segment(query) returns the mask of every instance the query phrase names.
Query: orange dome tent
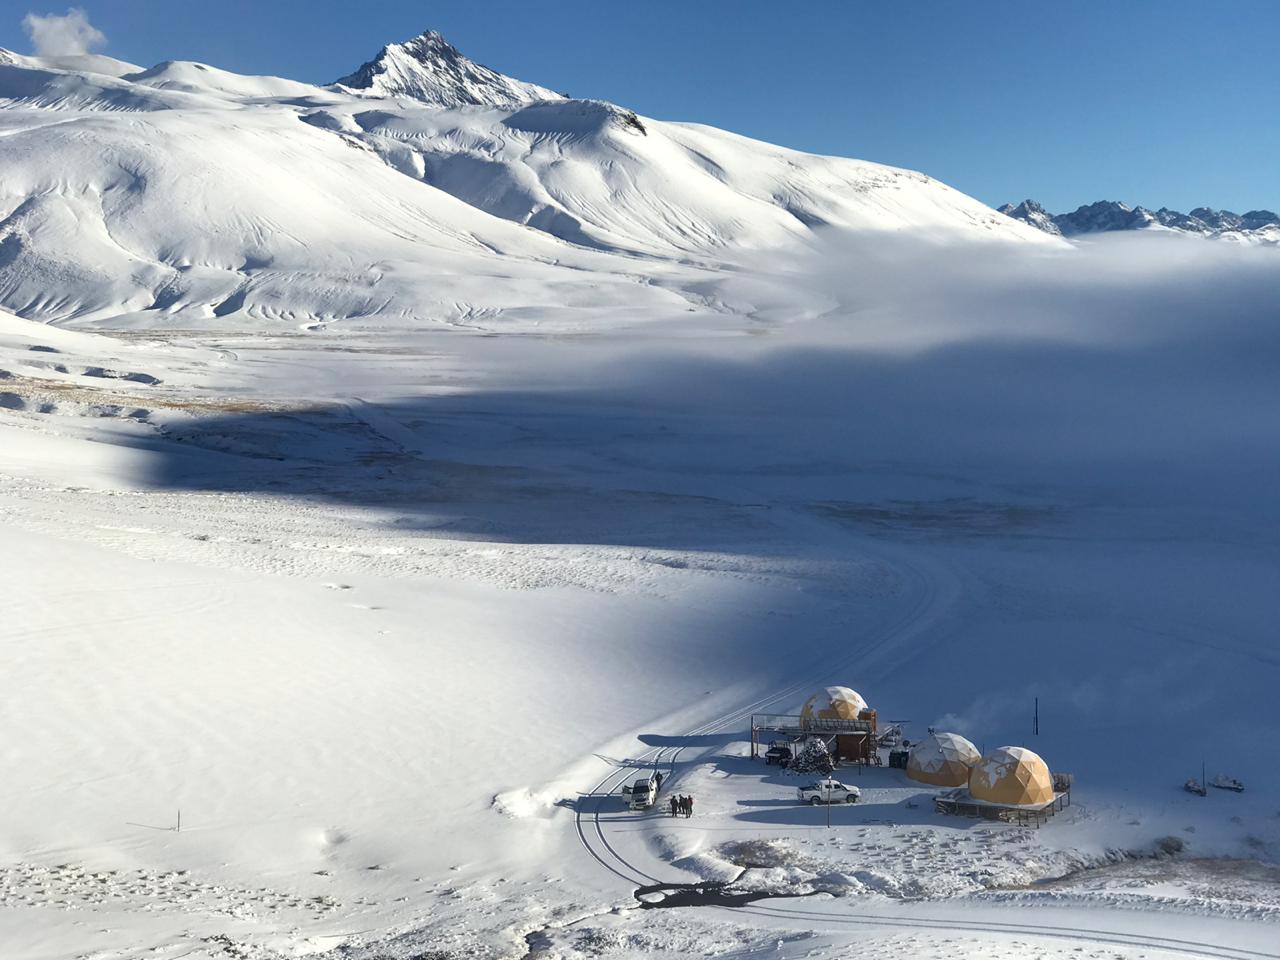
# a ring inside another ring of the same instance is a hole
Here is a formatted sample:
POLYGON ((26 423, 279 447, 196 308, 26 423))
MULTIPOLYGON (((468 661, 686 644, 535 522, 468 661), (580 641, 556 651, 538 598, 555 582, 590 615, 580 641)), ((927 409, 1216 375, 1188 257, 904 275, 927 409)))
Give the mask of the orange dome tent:
POLYGON ((969 779, 969 792, 976 799, 1004 805, 1038 805, 1053 801, 1055 796, 1052 777, 1046 762, 1034 752, 1022 747, 1003 746, 988 753, 973 766, 969 779))

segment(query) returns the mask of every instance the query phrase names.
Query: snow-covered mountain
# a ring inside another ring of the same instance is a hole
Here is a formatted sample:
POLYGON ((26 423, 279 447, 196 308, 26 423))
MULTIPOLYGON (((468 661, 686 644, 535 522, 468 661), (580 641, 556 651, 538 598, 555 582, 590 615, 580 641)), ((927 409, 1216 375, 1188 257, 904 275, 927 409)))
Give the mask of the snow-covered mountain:
POLYGON ((1052 235, 1066 236, 1123 230, 1166 229, 1205 236, 1253 242, 1280 242, 1280 216, 1268 210, 1254 210, 1241 215, 1230 211, 1199 207, 1186 214, 1163 207, 1154 211, 1141 206, 1131 207, 1119 201, 1100 201, 1080 207, 1070 213, 1051 215, 1038 203, 1028 199, 1017 205, 1005 204, 998 211, 1052 235))
POLYGON ((478 318, 516 320, 529 307, 552 302, 567 316, 600 316, 603 310, 727 308, 714 291, 718 273, 765 252, 811 247, 824 224, 862 233, 907 232, 926 240, 1054 242, 925 175, 856 160, 808 155, 695 124, 659 122, 602 101, 570 99, 473 64, 435 33, 384 48, 377 58, 329 88, 273 77, 245 77, 198 63, 169 61, 147 70, 102 57, 49 60, 5 53, 0 78, 0 306, 40 320, 109 319, 118 324, 187 326, 241 320, 311 323, 341 320, 472 323, 478 318))
POLYGON ((1012 218, 1028 224, 1046 233, 1057 236, 1062 235, 1062 231, 1055 221, 1054 217, 1035 201, 1028 199, 1017 205, 1006 204, 998 208, 999 212, 1012 218))
POLYGON ((336 81, 334 86, 342 90, 382 97, 407 97, 429 103, 447 106, 475 105, 502 108, 515 108, 540 100, 562 100, 563 96, 543 87, 511 78, 470 60, 435 31, 428 31, 408 41, 384 46, 376 57, 351 74, 336 81))

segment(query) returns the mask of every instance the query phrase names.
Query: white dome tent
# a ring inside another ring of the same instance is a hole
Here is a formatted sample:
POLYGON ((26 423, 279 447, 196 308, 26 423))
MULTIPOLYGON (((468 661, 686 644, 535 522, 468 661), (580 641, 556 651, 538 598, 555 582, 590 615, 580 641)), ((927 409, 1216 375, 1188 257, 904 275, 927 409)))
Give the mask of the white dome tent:
POLYGON ((876 724, 876 714, 858 692, 846 686, 829 686, 819 690, 808 698, 802 708, 799 720, 800 730, 821 732, 829 736, 833 755, 839 760, 871 762, 874 751, 876 724))
POLYGON ((851 688, 842 686, 830 686, 820 690, 808 698, 801 711, 801 725, 806 728, 816 720, 859 720, 862 714, 869 709, 867 703, 861 695, 851 688))
POLYGON ((980 752, 969 740, 958 734, 946 732, 934 732, 911 748, 906 770, 909 779, 936 786, 959 787, 968 783, 971 769, 981 758, 980 752))

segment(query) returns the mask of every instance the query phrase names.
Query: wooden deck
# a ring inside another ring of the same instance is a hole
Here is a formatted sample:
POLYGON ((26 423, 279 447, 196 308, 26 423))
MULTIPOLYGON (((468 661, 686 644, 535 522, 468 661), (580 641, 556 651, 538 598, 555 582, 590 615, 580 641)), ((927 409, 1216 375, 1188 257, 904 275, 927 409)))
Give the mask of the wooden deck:
POLYGON ((1070 789, 1055 794, 1054 800, 1038 805, 1009 805, 997 804, 974 798, 963 788, 937 796, 934 800, 937 813, 1023 824, 1033 823, 1038 827, 1071 804, 1070 789))

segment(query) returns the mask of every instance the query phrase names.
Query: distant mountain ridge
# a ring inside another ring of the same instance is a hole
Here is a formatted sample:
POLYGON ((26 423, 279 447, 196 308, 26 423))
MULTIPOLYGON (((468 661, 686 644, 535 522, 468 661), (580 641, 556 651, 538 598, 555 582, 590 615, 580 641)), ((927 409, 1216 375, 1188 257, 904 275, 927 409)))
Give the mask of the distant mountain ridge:
POLYGON ((1092 233, 1145 229, 1165 229, 1205 236, 1263 242, 1280 242, 1280 216, 1268 210, 1253 210, 1242 214, 1198 206, 1188 214, 1163 207, 1154 211, 1141 206, 1131 207, 1119 201, 1101 201, 1081 206, 1071 213, 1050 214, 1038 202, 1028 199, 1017 205, 1006 204, 998 208, 999 212, 1052 235, 1068 237, 1092 233))

